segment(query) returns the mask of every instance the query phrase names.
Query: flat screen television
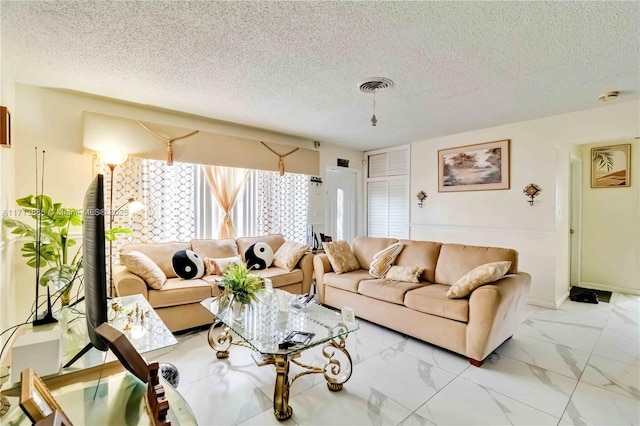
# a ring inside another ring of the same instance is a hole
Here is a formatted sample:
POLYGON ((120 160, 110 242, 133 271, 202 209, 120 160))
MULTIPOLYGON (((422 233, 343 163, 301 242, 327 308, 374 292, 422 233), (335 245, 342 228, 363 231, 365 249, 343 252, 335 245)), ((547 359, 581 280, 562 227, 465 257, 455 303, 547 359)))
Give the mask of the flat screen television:
POLYGON ((86 319, 89 343, 63 367, 69 367, 89 350, 94 347, 101 351, 107 351, 108 347, 105 341, 96 333, 95 328, 107 321, 107 294, 105 236, 105 221, 103 175, 99 173, 90 184, 85 194, 83 209, 83 261, 86 319))

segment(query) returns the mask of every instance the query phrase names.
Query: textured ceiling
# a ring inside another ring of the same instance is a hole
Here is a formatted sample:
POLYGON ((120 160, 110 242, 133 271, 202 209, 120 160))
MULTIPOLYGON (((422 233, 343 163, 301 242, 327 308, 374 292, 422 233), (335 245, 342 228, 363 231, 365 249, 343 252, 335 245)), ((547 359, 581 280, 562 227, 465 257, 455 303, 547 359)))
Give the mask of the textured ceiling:
POLYGON ((2 67, 19 83, 64 88, 211 117, 361 149, 372 149, 512 122, 600 106, 596 96, 610 89, 623 92, 616 102, 638 99, 640 80, 640 2, 179 2, 169 1, 117 2, 1 2, 2 67), (396 87, 377 95, 378 127, 371 127, 372 96, 358 92, 358 86, 366 77, 391 77, 396 87))

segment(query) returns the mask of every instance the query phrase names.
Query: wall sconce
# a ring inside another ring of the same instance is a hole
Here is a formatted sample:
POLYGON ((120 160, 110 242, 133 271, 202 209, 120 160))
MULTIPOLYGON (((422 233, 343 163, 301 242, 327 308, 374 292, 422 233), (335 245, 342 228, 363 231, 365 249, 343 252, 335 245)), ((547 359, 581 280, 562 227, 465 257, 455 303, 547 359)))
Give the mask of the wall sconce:
POLYGON ((417 203, 420 208, 424 207, 423 206, 423 204, 424 200, 429 196, 423 191, 420 191, 416 196, 418 198, 419 202, 417 203))
POLYGON ((541 188, 535 184, 531 183, 532 184, 528 184, 524 189, 523 192, 526 196, 530 198, 528 201, 531 207, 534 203, 534 197, 538 196, 541 192, 541 188))

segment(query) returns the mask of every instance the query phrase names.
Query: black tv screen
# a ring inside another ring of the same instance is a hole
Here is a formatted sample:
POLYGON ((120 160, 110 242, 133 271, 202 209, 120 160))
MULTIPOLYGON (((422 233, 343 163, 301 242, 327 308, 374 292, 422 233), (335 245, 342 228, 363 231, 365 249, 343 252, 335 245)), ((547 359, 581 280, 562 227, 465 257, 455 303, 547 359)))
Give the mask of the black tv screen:
POLYGON ((103 175, 98 174, 87 189, 84 200, 83 237, 83 261, 86 315, 87 327, 91 345, 102 351, 107 351, 107 345, 95 331, 96 327, 107 321, 107 293, 105 239, 105 221, 103 175))

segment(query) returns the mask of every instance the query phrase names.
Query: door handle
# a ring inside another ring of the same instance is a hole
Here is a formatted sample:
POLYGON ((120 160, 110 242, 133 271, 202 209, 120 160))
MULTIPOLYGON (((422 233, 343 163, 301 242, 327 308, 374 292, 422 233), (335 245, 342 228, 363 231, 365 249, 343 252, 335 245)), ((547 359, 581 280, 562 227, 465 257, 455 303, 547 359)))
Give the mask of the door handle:
POLYGON ((574 230, 572 229, 571 228, 569 232, 571 233, 569 234, 574 234, 574 230))

